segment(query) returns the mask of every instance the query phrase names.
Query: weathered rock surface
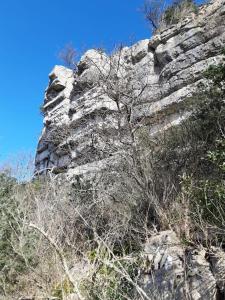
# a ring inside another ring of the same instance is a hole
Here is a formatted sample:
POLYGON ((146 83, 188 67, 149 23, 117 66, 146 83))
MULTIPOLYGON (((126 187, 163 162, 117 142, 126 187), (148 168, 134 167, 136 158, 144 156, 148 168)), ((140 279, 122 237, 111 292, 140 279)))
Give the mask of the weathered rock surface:
POLYGON ((144 289, 151 299, 164 299, 173 300, 178 299, 201 300, 199 299, 212 300, 223 299, 224 295, 225 276, 224 259, 224 252, 218 248, 209 249, 206 253, 206 249, 197 249, 185 248, 181 243, 173 231, 164 231, 150 238, 147 244, 146 242, 144 254, 146 261, 146 267, 143 273, 141 285, 144 289))
MULTIPOLYGON (((202 7, 197 16, 190 15, 183 21, 160 32, 151 39, 143 40, 130 47, 125 47, 120 53, 120 58, 123 62, 124 67, 119 77, 125 78, 134 92, 139 93, 143 85, 147 85, 133 108, 132 118, 133 122, 144 120, 144 124, 149 127, 149 135, 165 129, 169 126, 179 124, 183 118, 187 117, 184 107, 185 100, 197 89, 201 81, 201 73, 210 65, 221 61, 221 49, 225 42, 225 0, 215 0, 202 7)), ((89 50, 82 57, 76 73, 62 66, 56 66, 49 76, 50 80, 46 93, 43 107, 44 117, 44 128, 38 145, 36 159, 36 171, 41 173, 51 170, 55 172, 66 172, 70 176, 93 173, 100 169, 105 168, 116 159, 112 157, 117 153, 121 146, 118 141, 118 124, 117 120, 118 108, 115 102, 108 94, 104 94, 104 89, 97 84, 102 74, 108 74, 110 69, 109 56, 97 50, 89 50)))

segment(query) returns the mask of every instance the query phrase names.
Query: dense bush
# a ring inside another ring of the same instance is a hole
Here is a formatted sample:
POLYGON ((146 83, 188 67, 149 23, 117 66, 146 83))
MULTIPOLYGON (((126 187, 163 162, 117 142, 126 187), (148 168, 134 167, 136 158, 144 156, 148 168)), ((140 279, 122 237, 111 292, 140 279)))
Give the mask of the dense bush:
POLYGON ((16 285, 17 281, 18 274, 23 272, 25 268, 25 264, 23 258, 15 252, 13 246, 13 242, 19 230, 17 222, 17 214, 19 213, 17 210, 18 204, 13 197, 13 191, 16 185, 16 180, 4 173, 0 173, 0 215, 1 213, 0 222, 0 284, 1 293, 6 293, 16 285))
POLYGON ((169 214, 170 225, 179 231, 182 227, 183 220, 188 221, 183 233, 192 242, 200 240, 202 244, 207 243, 224 243, 225 223, 225 187, 224 183, 225 173, 225 126, 224 122, 225 118, 225 64, 222 63, 216 66, 212 66, 202 75, 206 80, 199 93, 193 96, 191 100, 192 104, 191 106, 192 114, 190 118, 184 122, 179 127, 171 129, 159 142, 161 145, 160 150, 156 152, 155 159, 160 174, 164 174, 161 178, 160 183, 165 180, 165 175, 170 177, 175 187, 173 195, 170 199, 171 206, 168 212, 169 214), (183 212, 181 215, 179 211, 183 212))
POLYGON ((35 254, 35 244, 37 241, 35 234, 28 231, 26 225, 27 216, 30 212, 29 201, 24 192, 24 185, 19 183, 6 172, 2 172, 0 175, 0 295, 4 295, 6 297, 13 292, 18 292, 25 287, 21 279, 29 270, 37 265, 38 258, 35 254))

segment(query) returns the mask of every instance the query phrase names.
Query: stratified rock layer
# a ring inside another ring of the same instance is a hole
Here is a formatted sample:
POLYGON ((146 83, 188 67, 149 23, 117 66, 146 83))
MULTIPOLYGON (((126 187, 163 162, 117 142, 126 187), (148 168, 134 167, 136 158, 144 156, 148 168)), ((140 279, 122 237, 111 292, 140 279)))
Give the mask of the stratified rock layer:
MULTIPOLYGON (((146 87, 133 108, 132 118, 134 123, 143 120, 149 131, 150 136, 173 125, 179 124, 187 115, 185 108, 185 100, 197 89, 202 80, 201 75, 210 65, 219 63, 221 59, 221 50, 225 43, 225 0, 216 0, 202 7, 197 16, 190 15, 183 21, 160 32, 151 39, 143 40, 130 47, 125 47, 120 54, 125 66, 120 78, 127 78, 132 83, 132 89, 138 92, 145 83, 146 87)), ((94 173, 105 168, 116 161, 117 150, 122 147, 118 142, 118 124, 117 120, 118 107, 115 102, 109 95, 104 93, 98 83, 100 75, 109 73, 109 57, 97 50, 88 50, 81 59, 76 73, 62 66, 56 66, 49 76, 50 80, 46 93, 43 108, 44 116, 44 128, 38 145, 36 159, 36 173, 43 173, 49 170, 56 173, 65 172, 71 177, 77 175, 94 173)))

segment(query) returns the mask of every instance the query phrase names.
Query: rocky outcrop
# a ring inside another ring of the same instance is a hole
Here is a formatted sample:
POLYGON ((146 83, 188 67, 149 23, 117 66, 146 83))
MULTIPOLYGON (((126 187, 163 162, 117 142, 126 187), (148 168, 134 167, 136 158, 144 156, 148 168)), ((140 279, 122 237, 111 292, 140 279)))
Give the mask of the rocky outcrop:
MULTIPOLYGON (((186 99, 200 86, 202 79, 202 72, 212 64, 218 64, 221 60, 221 49, 225 43, 225 0, 215 0, 201 8, 197 16, 191 15, 181 22, 163 30, 150 39, 143 40, 132 46, 123 48, 119 53, 123 66, 120 75, 116 74, 118 80, 122 79, 131 88, 133 93, 139 94, 132 108, 132 123, 140 122, 148 128, 150 136, 169 127, 180 123, 188 114, 185 107, 186 99)), ((99 85, 101 77, 110 73, 111 58, 101 51, 89 50, 82 57, 76 72, 61 66, 56 66, 49 76, 50 80, 46 93, 43 107, 44 117, 44 128, 38 144, 36 159, 36 172, 41 173, 51 170, 55 173, 66 172, 70 178, 77 175, 94 173, 100 169, 106 168, 117 160, 116 156, 123 146, 119 143, 118 106, 110 93, 104 93, 104 86, 99 85)), ((118 53, 112 57, 118 59, 118 53)))
MULTIPOLYGON (((93 49, 86 52, 81 58, 76 71, 60 66, 56 66, 49 76, 49 84, 45 94, 45 98, 42 110, 44 114, 44 128, 38 144, 35 165, 37 174, 44 174, 50 171, 56 174, 63 172, 70 178, 76 179, 81 177, 90 178, 99 172, 120 164, 121 155, 127 152, 126 144, 130 143, 125 124, 131 124, 144 127, 149 136, 153 136, 169 127, 177 125, 189 116, 188 107, 189 103, 188 99, 194 92, 198 90, 204 80, 202 74, 210 65, 220 63, 222 59, 221 50, 225 44, 225 0, 215 0, 200 8, 198 15, 190 15, 179 23, 162 30, 150 39, 142 40, 130 47, 125 47, 119 50, 111 56, 107 56, 103 51, 93 49), (128 101, 130 110, 126 115, 127 120, 121 112, 125 108, 128 101), (117 102, 118 93, 123 105, 117 102)), ((225 253, 219 248, 206 248, 188 247, 184 245, 173 231, 164 231, 151 236, 145 245, 142 258, 145 266, 139 270, 140 285, 150 299, 164 299, 169 300, 184 299, 195 300, 199 299, 214 300, 225 299, 225 253)), ((73 270, 73 277, 80 280, 88 273, 88 265, 76 264, 73 270)), ((113 178, 107 186, 109 190, 111 181, 119 181, 113 172, 113 178)), ((68 299, 80 299, 76 294, 71 294, 68 299)), ((115 185, 117 191, 121 188, 115 185)), ((103 195, 105 201, 107 196, 103 195)), ((116 202, 117 207, 120 201, 116 202)))
POLYGON ((173 231, 165 231, 152 236, 146 244, 144 254, 146 261, 146 267, 143 271, 142 280, 141 284, 144 289, 151 299, 161 299, 176 300, 184 299, 197 300, 202 299, 213 300, 224 299, 225 274, 224 253, 221 249, 217 248, 209 249, 206 253, 206 250, 202 248, 186 248, 179 240, 173 231))

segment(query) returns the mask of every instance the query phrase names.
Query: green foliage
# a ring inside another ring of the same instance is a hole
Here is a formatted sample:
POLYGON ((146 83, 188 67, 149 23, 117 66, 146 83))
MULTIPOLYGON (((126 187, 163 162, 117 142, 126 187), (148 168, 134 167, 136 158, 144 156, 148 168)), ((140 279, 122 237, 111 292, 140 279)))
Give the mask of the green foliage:
MULTIPOLYGON (((209 236, 211 240, 219 240, 220 242, 224 240, 225 224, 225 186, 224 182, 225 176, 225 138, 221 138, 215 142, 215 148, 207 152, 206 159, 210 161, 214 167, 213 172, 206 175, 199 179, 194 177, 190 180, 185 182, 185 190, 189 189, 189 197, 191 201, 191 209, 190 214, 196 224, 204 224, 204 228, 200 228, 200 230, 207 230, 207 226, 211 232, 213 229, 213 236, 209 236)), ((183 183, 182 183, 184 188, 184 181, 183 183)))
POLYGON ((224 138, 220 138, 222 139, 216 140, 215 147, 215 149, 211 151, 208 151, 207 156, 210 161, 214 164, 215 164, 218 169, 222 172, 225 172, 225 140, 224 138))
MULTIPOLYGON (((0 174, 0 209, 1 213, 0 222, 0 262, 1 280, 0 287, 3 286, 3 283, 8 280, 12 281, 12 284, 15 280, 15 274, 13 274, 13 268, 14 262, 10 259, 12 255, 12 249, 11 245, 9 241, 10 240, 14 223, 10 215, 11 211, 15 211, 16 205, 13 201, 12 197, 11 197, 14 186, 16 184, 14 179, 9 177, 8 175, 3 173, 4 174, 0 174)), ((15 269, 21 269, 20 263, 15 269)))
POLYGON ((191 104, 189 109, 192 113, 191 117, 182 123, 179 127, 173 128, 166 134, 163 140, 159 140, 160 149, 157 154, 160 168, 160 165, 168 169, 172 176, 176 176, 177 178, 182 175, 183 172, 190 172, 195 176, 207 175, 213 172, 214 167, 210 161, 206 159, 209 151, 214 151, 215 147, 216 141, 223 139, 225 112, 225 64, 220 64, 216 66, 210 66, 206 72, 203 75, 207 81, 200 89, 200 91, 189 100, 188 104, 191 104))
POLYGON ((203 75, 208 81, 208 86, 203 87, 202 91, 198 94, 196 96, 197 103, 193 106, 194 113, 193 114, 191 120, 192 125, 197 125, 197 129, 196 135, 206 146, 206 151, 210 151, 211 147, 214 148, 216 141, 223 137, 224 128, 225 108, 225 63, 220 64, 215 66, 213 65, 209 67, 207 71, 203 75))
POLYGON ((206 78, 212 80, 212 82, 214 86, 223 87, 222 84, 224 82, 225 78, 225 68, 224 64, 220 63, 222 64, 216 65, 211 65, 204 74, 206 78))
POLYGON ((213 243, 224 242, 225 222, 225 122, 225 64, 223 62, 215 66, 210 66, 207 71, 202 75, 204 79, 202 85, 197 93, 187 101, 191 115, 187 120, 182 122, 179 126, 173 127, 162 135, 158 135, 153 147, 149 141, 148 134, 142 131, 144 130, 139 131, 139 139, 148 155, 151 162, 151 172, 155 182, 154 189, 159 199, 165 199, 165 186, 171 187, 170 193, 166 200, 166 205, 160 203, 161 216, 158 219, 158 228, 175 228, 182 238, 185 243, 190 243, 195 242, 201 235, 201 242, 203 243, 208 240, 213 243))
MULTIPOLYGON (((188 175, 187 177, 183 178, 182 185, 182 191, 183 195, 185 195, 189 202, 189 215, 194 231, 194 238, 196 238, 199 234, 213 232, 213 236, 210 236, 210 240, 216 242, 220 239, 220 243, 224 239, 225 221, 225 188, 223 180, 219 177, 208 179, 197 179, 188 175)), ((205 235, 204 238, 202 236, 202 242, 204 243, 205 235)))
POLYGON ((167 8, 163 15, 163 19, 167 25, 175 24, 181 21, 188 15, 186 14, 192 12, 196 14, 198 13, 198 7, 193 0, 176 0, 172 5, 167 8))
POLYGON ((225 176, 225 126, 224 122, 225 118, 225 64, 222 63, 216 66, 210 66, 204 75, 207 80, 207 84, 198 95, 195 96, 196 100, 196 104, 192 107, 193 111, 192 117, 186 124, 188 131, 182 131, 183 134, 190 133, 184 136, 184 140, 183 147, 189 145, 188 150, 190 157, 188 161, 193 163, 186 165, 182 172, 186 174, 182 177, 181 186, 181 191, 186 198, 190 201, 189 216, 195 232, 195 236, 200 234, 212 242, 224 242, 225 222, 225 186, 224 182, 225 176), (193 148, 196 149, 193 156, 193 148))
MULTIPOLYGON (((224 61, 225 63, 225 57, 223 59, 223 63, 221 63, 217 65, 212 65, 205 71, 203 75, 208 79, 212 81, 211 82, 213 86, 217 86, 222 89, 222 91, 224 90, 225 72, 225 66, 224 61)), ((225 47, 221 50, 221 55, 225 56, 225 47)))
POLYGON ((0 293, 7 293, 18 287, 18 277, 27 271, 27 265, 35 265, 34 257, 32 255, 32 250, 34 246, 35 236, 32 234, 27 234, 25 241, 20 240, 21 233, 23 229, 23 225, 20 220, 24 219, 23 213, 20 208, 20 203, 14 196, 16 191, 19 192, 17 189, 19 186, 15 179, 5 173, 1 173, 0 176, 0 293), (20 241, 20 248, 17 247, 20 241))

